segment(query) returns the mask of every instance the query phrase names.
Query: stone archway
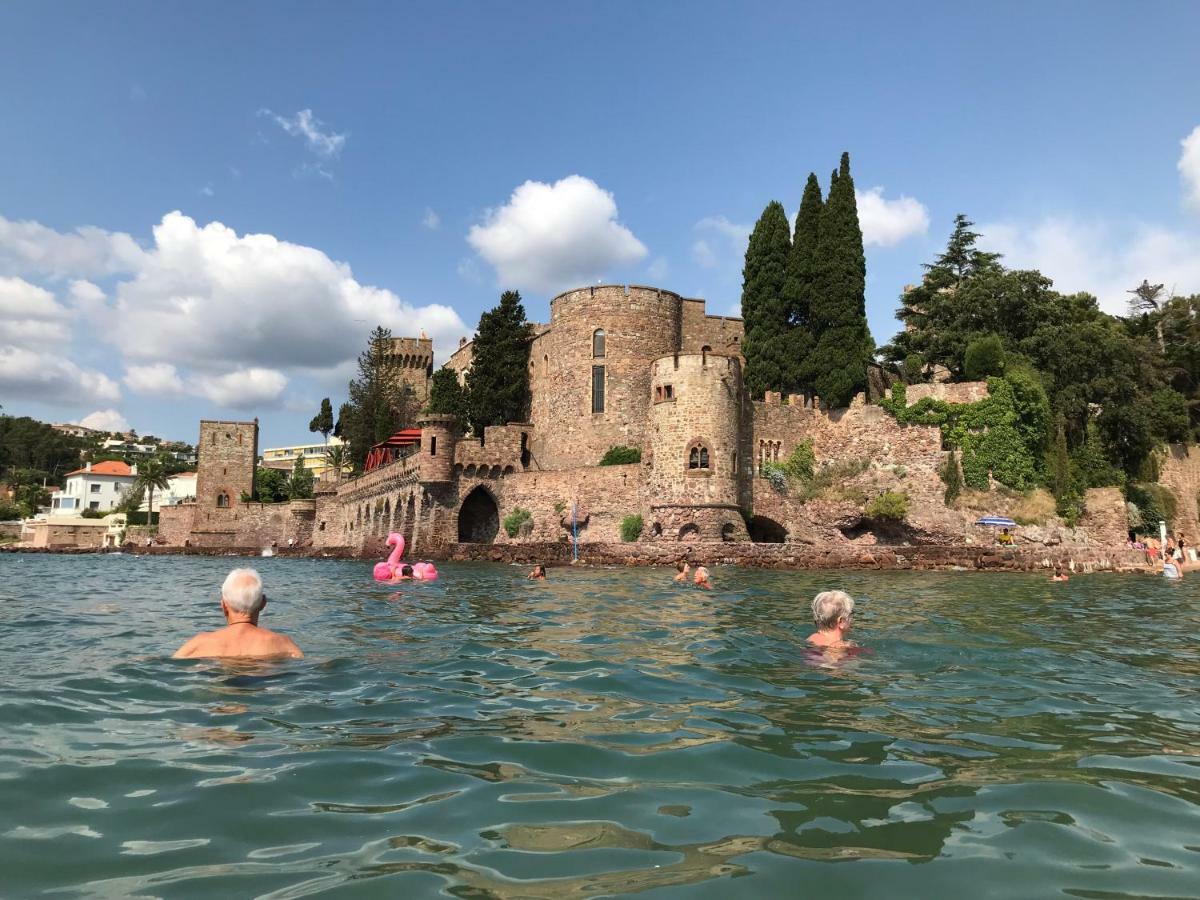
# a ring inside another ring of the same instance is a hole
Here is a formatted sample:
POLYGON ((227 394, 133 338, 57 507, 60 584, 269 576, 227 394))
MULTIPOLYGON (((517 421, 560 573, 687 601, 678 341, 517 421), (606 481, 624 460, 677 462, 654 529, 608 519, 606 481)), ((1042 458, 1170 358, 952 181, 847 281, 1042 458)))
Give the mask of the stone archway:
POLYGON ((489 544, 494 542, 499 528, 499 516, 497 503, 491 493, 479 485, 467 495, 458 511, 458 540, 462 543, 482 543, 489 544))
POLYGON ((699 538, 700 528, 694 523, 687 523, 679 530, 678 537, 678 541, 691 541, 699 538))
POLYGON ((762 516, 753 516, 747 525, 751 541, 758 543, 784 543, 787 538, 787 532, 784 526, 772 519, 762 516))

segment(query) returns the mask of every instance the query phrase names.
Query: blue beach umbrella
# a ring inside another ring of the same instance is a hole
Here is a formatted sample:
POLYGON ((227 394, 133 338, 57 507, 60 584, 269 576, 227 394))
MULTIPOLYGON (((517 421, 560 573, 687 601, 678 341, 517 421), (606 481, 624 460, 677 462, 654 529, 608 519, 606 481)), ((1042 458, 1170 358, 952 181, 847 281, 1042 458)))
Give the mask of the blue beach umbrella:
POLYGON ((976 522, 977 525, 1000 527, 1009 527, 1007 528, 1017 527, 1015 521, 1009 518, 1000 516, 985 516, 976 522))

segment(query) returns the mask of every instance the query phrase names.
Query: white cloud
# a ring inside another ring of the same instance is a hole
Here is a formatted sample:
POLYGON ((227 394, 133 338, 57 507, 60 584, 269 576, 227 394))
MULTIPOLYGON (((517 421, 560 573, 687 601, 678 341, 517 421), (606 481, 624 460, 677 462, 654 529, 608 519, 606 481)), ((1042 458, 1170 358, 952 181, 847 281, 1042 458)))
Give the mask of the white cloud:
POLYGON ((117 410, 111 409, 98 410, 91 413, 79 420, 77 424, 102 431, 123 433, 129 431, 131 427, 129 422, 117 410))
POLYGON ((613 196, 588 178, 573 174, 551 185, 529 180, 515 189, 506 205, 488 211, 484 223, 470 228, 468 241, 477 253, 495 268, 500 285, 548 294, 594 281, 614 267, 634 264, 646 257, 648 250, 629 229, 617 222, 617 207, 613 196))
POLYGON ((211 183, 208 183, 198 191, 201 195, 206 197, 210 197, 214 196, 214 190, 211 183))
POLYGON ((248 410, 278 405, 288 380, 281 372, 262 368, 249 368, 217 376, 203 376, 196 379, 192 387, 195 393, 223 407, 248 410))
POLYGON ((347 134, 330 131, 322 131, 323 122, 314 116, 311 109, 304 109, 289 117, 279 115, 268 109, 261 109, 259 115, 270 117, 290 136, 303 138, 308 148, 320 157, 327 158, 338 157, 347 139, 347 134))
POLYGON ((646 274, 648 279, 655 283, 661 282, 667 278, 670 272, 670 266, 666 258, 661 256, 654 259, 649 265, 646 270, 646 274))
POLYGON ((1177 166, 1184 185, 1185 195, 1185 203, 1200 211, 1200 126, 1197 126, 1181 143, 1183 149, 1177 166))
POLYGON ((423 227, 429 230, 438 230, 442 224, 439 215, 432 208, 426 207, 421 223, 423 227))
POLYGON ((161 396, 175 396, 183 393, 184 386, 176 368, 168 363, 156 363, 144 366, 131 366, 126 370, 124 382, 133 392, 161 396))
POLYGON ((745 253, 751 231, 751 226, 732 222, 724 216, 708 216, 698 221, 693 228, 707 236, 697 239, 692 245, 691 252, 696 263, 704 268, 716 268, 723 265, 729 266, 740 265, 745 253))
POLYGON ((0 345, 15 346, 46 350, 53 349, 48 345, 64 342, 69 339, 69 323, 68 312, 49 291, 16 277, 0 277, 0 345))
POLYGON ((859 220, 865 246, 890 247, 910 237, 927 233, 929 225, 929 214, 927 208, 916 199, 902 195, 898 199, 890 200, 883 197, 883 187, 873 187, 866 191, 856 191, 856 200, 859 220))
POLYGON ((100 372, 82 369, 60 353, 39 351, 12 346, 0 346, 0 395, 19 398, 24 401, 36 401, 71 406, 86 402, 116 402, 120 397, 119 387, 112 379, 100 372))
POLYGON ((704 268, 715 268, 718 263, 717 257, 708 241, 701 239, 694 242, 692 246, 692 255, 697 264, 704 268))
POLYGON ((1085 291, 1096 296, 1102 308, 1111 313, 1126 313, 1129 291, 1146 279, 1182 294, 1200 292, 1200 232, 1175 232, 1159 226, 1143 224, 1120 225, 1103 221, 1086 222, 1066 217, 1049 217, 1034 223, 999 222, 979 226, 981 247, 1004 254, 1004 263, 1010 267, 1038 269, 1054 280, 1056 289, 1066 293, 1085 291))
POLYGON ((69 234, 61 233, 34 221, 13 221, 0 216, 0 271, 54 277, 101 277, 134 271, 142 263, 144 252, 129 234, 117 232, 108 232, 92 226, 84 226, 69 234))

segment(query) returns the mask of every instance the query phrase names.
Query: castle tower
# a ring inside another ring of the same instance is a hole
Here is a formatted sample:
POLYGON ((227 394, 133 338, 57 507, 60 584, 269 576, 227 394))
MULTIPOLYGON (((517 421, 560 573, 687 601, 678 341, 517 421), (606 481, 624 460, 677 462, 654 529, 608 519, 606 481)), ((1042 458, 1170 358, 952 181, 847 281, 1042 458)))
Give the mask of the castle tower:
POLYGON ((421 443, 419 461, 421 482, 448 482, 452 480, 457 434, 457 421, 455 416, 443 414, 427 414, 417 423, 421 429, 421 443))
POLYGON ((432 342, 423 332, 418 338, 406 337, 392 338, 388 347, 388 357, 398 367, 400 381, 411 388, 417 401, 422 405, 428 400, 434 360, 432 342))
POLYGON ((235 508, 240 504, 242 494, 253 496, 255 467, 258 454, 258 420, 249 422, 201 420, 198 453, 196 496, 197 509, 204 513, 235 508))

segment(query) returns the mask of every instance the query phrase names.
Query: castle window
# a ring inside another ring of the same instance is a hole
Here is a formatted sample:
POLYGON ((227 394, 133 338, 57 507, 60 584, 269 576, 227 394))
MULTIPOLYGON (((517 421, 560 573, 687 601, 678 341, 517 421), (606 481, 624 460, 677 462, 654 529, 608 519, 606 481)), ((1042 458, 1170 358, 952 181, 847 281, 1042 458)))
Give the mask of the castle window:
POLYGON ((664 400, 670 400, 674 399, 673 394, 673 386, 667 384, 664 388, 664 400))
POLYGON ((431 436, 430 443, 430 456, 436 456, 436 450, 437 440, 436 436, 431 436))
POLYGON ((709 453, 708 448, 701 444, 692 446, 689 452, 688 463, 688 468, 692 470, 709 469, 709 453))
POLYGON ((593 334, 592 347, 593 358, 603 358, 606 356, 605 347, 605 333, 603 329, 596 329, 593 334))
POLYGON ((229 497, 226 493, 222 492, 216 496, 216 508, 229 508, 229 497))
POLYGON ((592 414, 603 413, 605 410, 605 366, 592 366, 592 414))
POLYGON ((657 402, 663 400, 663 392, 661 386, 656 386, 655 391, 655 401, 657 402))

